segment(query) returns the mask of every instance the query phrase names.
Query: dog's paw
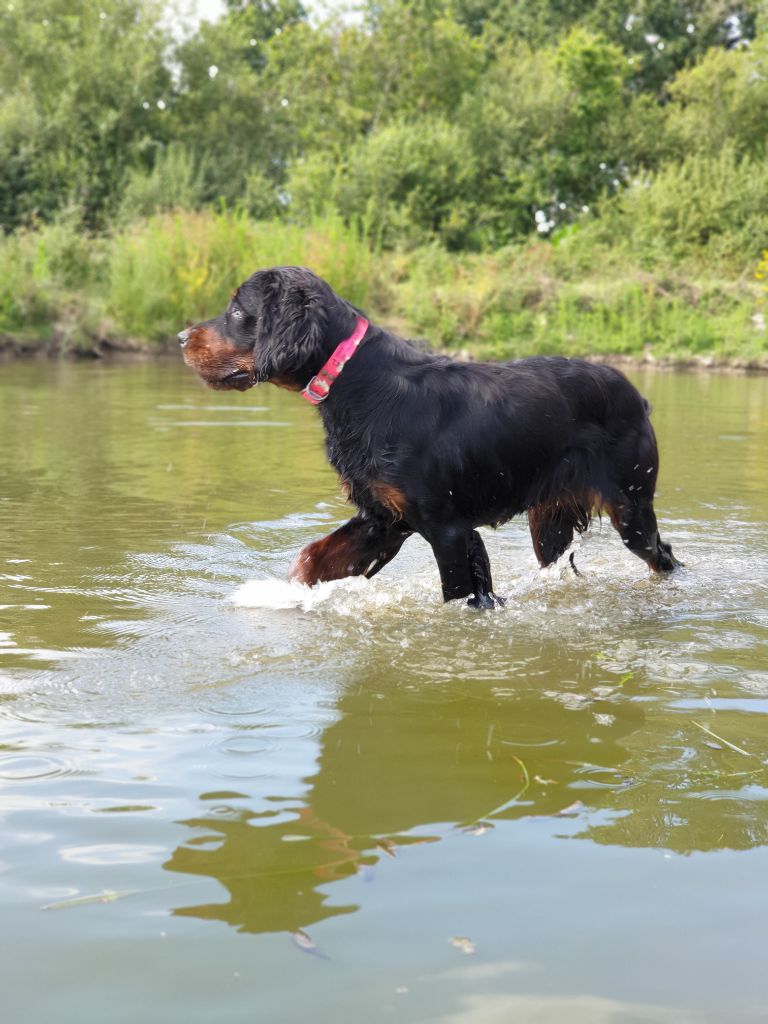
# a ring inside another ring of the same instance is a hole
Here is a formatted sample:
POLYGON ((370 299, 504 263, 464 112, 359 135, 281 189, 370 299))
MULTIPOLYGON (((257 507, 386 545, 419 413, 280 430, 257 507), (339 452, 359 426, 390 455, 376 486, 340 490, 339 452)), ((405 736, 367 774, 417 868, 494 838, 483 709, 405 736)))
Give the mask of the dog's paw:
POLYGON ((505 604, 506 600, 492 593, 486 594, 474 595, 468 599, 467 604, 469 607, 479 609, 492 609, 497 606, 502 608, 505 604))

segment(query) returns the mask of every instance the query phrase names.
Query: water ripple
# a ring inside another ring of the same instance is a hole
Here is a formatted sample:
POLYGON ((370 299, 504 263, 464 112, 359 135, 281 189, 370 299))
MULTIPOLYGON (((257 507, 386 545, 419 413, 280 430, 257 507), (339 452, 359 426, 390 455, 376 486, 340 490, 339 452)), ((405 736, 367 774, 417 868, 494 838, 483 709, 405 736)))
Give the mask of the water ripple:
POLYGON ((77 774, 77 769, 70 763, 53 755, 15 753, 11 754, 0 754, 0 779, 12 782, 49 779, 61 776, 77 774))

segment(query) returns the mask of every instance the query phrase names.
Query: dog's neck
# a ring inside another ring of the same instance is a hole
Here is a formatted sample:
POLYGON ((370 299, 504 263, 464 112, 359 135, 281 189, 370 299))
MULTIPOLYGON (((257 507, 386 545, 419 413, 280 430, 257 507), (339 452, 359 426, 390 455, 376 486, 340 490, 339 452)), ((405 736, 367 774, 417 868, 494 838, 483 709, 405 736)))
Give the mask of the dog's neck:
POLYGON ((356 352, 363 340, 370 324, 366 318, 358 316, 353 333, 345 338, 338 344, 329 358, 315 376, 313 376, 302 392, 303 397, 311 404, 317 405, 326 400, 335 381, 346 365, 356 352))
POLYGON ((357 327, 358 320, 363 314, 349 303, 337 296, 337 300, 329 310, 322 338, 321 344, 317 345, 303 367, 300 376, 300 388, 304 389, 311 379, 317 375, 332 357, 338 346, 353 335, 357 327))
POLYGON ((299 358, 289 367, 279 374, 266 374, 261 379, 288 390, 298 392, 303 392, 311 380, 316 377, 342 342, 354 333, 358 319, 362 314, 347 301, 333 294, 333 300, 327 304, 322 326, 316 325, 312 328, 313 337, 301 341, 297 347, 299 358))
POLYGON ((329 357, 340 343, 351 335, 355 329, 358 320, 363 314, 345 300, 337 297, 338 301, 334 305, 329 312, 328 321, 324 335, 324 362, 329 357))

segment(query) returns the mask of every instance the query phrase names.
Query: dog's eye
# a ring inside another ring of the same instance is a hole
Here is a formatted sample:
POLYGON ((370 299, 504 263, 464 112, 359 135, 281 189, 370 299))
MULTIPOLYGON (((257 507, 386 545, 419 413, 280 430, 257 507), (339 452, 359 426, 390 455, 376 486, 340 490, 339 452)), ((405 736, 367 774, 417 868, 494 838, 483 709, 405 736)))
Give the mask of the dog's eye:
POLYGON ((234 319, 238 320, 243 317, 243 312, 240 308, 235 306, 231 311, 231 315, 234 319))

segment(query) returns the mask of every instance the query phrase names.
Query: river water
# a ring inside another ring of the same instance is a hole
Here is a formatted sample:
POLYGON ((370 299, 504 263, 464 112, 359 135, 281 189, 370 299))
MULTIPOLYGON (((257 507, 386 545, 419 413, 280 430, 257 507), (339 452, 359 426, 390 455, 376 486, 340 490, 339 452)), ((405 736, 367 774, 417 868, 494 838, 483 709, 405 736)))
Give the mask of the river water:
POLYGON ((295 551, 349 516, 324 455, 317 413, 294 396, 266 387, 242 395, 209 393, 177 362, 122 365, 31 362, 0 365, 0 1009, 3 1023, 399 1021, 450 1024, 764 1021, 768 1014, 768 377, 633 374, 652 404, 663 459, 657 501, 661 529, 687 567, 669 580, 651 578, 606 522, 595 524, 576 555, 582 575, 537 568, 524 521, 484 534, 505 608, 488 614, 441 603, 436 567, 418 537, 373 581, 349 580, 308 591, 284 581, 295 551))

